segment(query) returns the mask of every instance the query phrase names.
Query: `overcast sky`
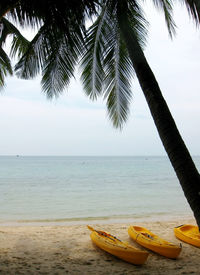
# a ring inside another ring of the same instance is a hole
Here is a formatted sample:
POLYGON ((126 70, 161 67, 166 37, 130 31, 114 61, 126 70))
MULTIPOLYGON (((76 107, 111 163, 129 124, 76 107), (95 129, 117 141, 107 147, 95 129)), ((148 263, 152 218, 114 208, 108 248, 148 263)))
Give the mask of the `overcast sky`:
MULTIPOLYGON (((122 132, 113 128, 107 116, 105 102, 101 100, 94 102, 90 101, 85 95, 78 79, 72 81, 70 86, 60 98, 52 101, 47 100, 40 87, 40 79, 25 81, 14 77, 7 79, 6 87, 0 96, 0 155, 128 155, 165 155, 165 153, 141 90, 135 78, 132 86, 133 94, 133 99, 129 118, 122 132)), ((174 17, 178 27, 176 36, 171 42, 167 31, 162 14, 148 7, 147 14, 151 24, 148 42, 145 53, 149 63, 158 81, 164 96, 185 142, 192 155, 200 155, 200 77, 200 29, 196 29, 195 25, 189 18, 185 8, 177 6, 174 17)))

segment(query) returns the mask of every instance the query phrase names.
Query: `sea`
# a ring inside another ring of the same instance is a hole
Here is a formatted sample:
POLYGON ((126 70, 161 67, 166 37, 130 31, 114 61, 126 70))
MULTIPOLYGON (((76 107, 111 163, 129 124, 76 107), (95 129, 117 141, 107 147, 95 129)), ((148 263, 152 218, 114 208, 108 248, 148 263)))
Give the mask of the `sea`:
MULTIPOLYGON (((174 219, 182 217, 193 217, 192 213, 173 169, 168 158, 164 156, 129 156, 110 157, 96 156, 0 156, 0 225, 25 225, 36 225, 69 224, 118 222, 138 220, 153 220, 174 219)), ((200 171, 200 155, 192 158, 200 171)))

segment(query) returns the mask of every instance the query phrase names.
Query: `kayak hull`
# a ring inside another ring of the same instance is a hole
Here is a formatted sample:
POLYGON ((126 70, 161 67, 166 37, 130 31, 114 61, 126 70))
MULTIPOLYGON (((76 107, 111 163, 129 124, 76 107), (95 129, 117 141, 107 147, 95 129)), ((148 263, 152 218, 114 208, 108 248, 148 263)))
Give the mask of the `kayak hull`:
POLYGON ((181 244, 180 246, 174 245, 174 244, 163 239, 153 233, 145 228, 137 226, 130 226, 128 230, 129 236, 135 241, 139 244, 146 248, 147 248, 161 255, 172 259, 176 259, 179 255, 181 251, 181 244))
POLYGON ((90 235, 92 242, 97 246, 103 250, 127 262, 137 265, 141 265, 145 263, 149 254, 147 251, 143 251, 136 248, 135 247, 128 244, 119 240, 115 237, 107 233, 106 232, 93 230, 90 235))
POLYGON ((185 224, 187 225, 182 225, 174 228, 174 233, 177 238, 185 242, 197 247, 200 247, 200 233, 198 227, 193 225, 185 224))

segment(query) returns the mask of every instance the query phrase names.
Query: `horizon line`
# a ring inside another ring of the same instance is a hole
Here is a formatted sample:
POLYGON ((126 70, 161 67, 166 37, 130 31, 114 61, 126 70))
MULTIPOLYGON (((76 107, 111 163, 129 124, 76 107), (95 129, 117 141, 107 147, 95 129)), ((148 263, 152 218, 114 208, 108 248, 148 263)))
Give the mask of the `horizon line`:
MULTIPOLYGON (((39 155, 33 154, 35 155, 29 154, 10 154, 6 155, 2 154, 2 156, 0 153, 0 157, 168 157, 166 153, 166 155, 164 154, 146 155, 141 154, 141 155, 108 155, 55 155, 47 155, 43 154, 39 155)), ((190 155, 193 157, 199 157, 200 155, 196 154, 198 155, 190 155)))

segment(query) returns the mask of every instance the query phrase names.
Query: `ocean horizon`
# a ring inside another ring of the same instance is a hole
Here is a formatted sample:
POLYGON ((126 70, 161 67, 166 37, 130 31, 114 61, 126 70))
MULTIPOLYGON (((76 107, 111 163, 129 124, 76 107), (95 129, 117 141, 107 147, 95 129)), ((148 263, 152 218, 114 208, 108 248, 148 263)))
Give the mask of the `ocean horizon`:
MULTIPOLYGON (((0 156, 0 224, 54 224, 98 222, 104 222, 128 220, 167 219, 175 219, 181 216, 192 217, 192 213, 173 169, 167 156, 29 156, 15 155, 13 156, 0 156)), ((200 167, 200 156, 193 156, 194 161, 198 170, 200 167)))

